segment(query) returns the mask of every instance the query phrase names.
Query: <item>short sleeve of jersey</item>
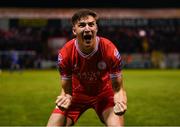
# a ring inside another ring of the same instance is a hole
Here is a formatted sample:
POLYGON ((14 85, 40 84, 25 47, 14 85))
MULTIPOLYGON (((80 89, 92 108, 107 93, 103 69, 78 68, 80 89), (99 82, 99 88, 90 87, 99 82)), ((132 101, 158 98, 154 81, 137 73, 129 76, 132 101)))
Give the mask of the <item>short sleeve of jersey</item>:
POLYGON ((60 73, 62 79, 66 80, 71 79, 72 75, 71 68, 69 64, 69 58, 67 54, 69 53, 67 53, 65 48, 63 48, 59 51, 58 56, 58 69, 60 73))
POLYGON ((113 45, 112 44, 110 51, 109 50, 110 62, 110 76, 111 78, 120 77, 121 76, 122 66, 121 57, 119 52, 115 46, 113 45))

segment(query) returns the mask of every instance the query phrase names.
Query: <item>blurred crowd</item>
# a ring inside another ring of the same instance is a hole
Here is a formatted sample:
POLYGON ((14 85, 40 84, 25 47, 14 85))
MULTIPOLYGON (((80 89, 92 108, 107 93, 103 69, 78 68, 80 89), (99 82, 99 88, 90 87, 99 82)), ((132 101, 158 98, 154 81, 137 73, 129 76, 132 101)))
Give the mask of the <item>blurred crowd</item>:
MULTIPOLYGON (((73 38, 71 30, 71 26, 61 27, 50 26, 40 27, 18 26, 11 27, 7 30, 0 29, 0 64, 1 68, 9 68, 11 63, 11 56, 10 51, 17 51, 19 55, 19 62, 21 67, 28 68, 40 68, 39 62, 42 60, 51 61, 56 61, 56 55, 52 53, 49 47, 48 43, 48 39, 54 37, 63 37, 69 40, 73 38)), ((109 25, 105 26, 100 25, 98 35, 103 36, 112 40, 119 50, 121 54, 149 54, 150 56, 154 53, 159 52, 165 54, 173 53, 180 54, 180 26, 175 24, 170 25, 166 25, 158 26, 159 25, 151 26, 140 26, 142 27, 136 26, 113 26, 109 25)))

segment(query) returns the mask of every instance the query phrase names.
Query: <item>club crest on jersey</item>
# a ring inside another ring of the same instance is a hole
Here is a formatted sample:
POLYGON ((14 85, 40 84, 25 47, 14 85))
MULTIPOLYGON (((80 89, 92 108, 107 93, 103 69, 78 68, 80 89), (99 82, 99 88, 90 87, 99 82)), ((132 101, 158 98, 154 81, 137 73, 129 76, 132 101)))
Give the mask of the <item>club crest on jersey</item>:
POLYGON ((63 59, 61 54, 59 52, 58 59, 58 64, 60 64, 63 59))
POLYGON ((118 59, 120 59, 120 54, 118 50, 116 49, 114 49, 114 56, 118 59))
POLYGON ((107 66, 105 62, 103 61, 99 61, 101 62, 98 62, 97 66, 99 70, 105 70, 107 66))

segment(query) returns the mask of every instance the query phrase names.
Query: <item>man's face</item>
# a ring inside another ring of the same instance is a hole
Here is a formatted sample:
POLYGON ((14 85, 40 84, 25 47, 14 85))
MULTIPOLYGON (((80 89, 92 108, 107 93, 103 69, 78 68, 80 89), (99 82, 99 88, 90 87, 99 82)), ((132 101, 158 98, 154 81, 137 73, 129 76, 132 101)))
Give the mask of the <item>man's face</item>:
POLYGON ((85 47, 92 46, 94 41, 95 41, 95 39, 97 32, 97 27, 96 20, 93 18, 95 17, 89 16, 85 17, 84 17, 79 20, 73 27, 73 30, 74 36, 75 34, 79 42, 83 44, 85 47))

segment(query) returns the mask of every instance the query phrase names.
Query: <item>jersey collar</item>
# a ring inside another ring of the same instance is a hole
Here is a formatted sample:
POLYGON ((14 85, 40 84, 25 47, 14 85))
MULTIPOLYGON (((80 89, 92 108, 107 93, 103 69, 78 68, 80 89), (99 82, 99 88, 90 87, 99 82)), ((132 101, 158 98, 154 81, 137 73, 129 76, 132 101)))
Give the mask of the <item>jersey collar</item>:
POLYGON ((88 58, 94 55, 98 50, 99 40, 100 40, 99 37, 96 37, 96 42, 97 42, 95 47, 93 51, 91 53, 87 54, 85 54, 81 51, 80 50, 79 46, 78 45, 78 41, 79 40, 75 39, 75 45, 76 49, 81 56, 85 58, 88 58))

